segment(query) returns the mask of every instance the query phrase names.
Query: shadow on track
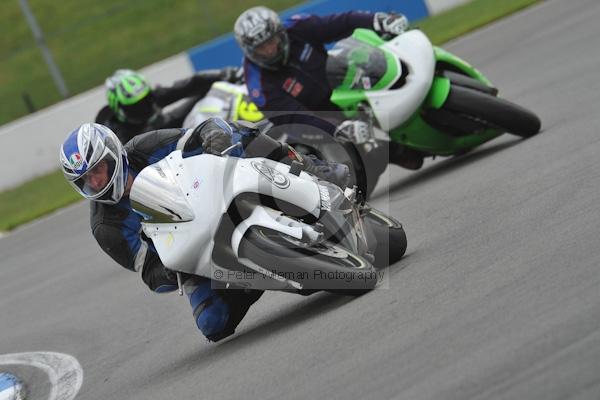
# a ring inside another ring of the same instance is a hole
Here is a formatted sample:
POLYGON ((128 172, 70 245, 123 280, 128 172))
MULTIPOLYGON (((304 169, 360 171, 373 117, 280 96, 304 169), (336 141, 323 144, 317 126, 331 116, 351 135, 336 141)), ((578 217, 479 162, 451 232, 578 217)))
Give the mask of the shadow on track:
MULTIPOLYGON (((317 293, 305 298, 299 297, 299 302, 290 305, 271 314, 265 319, 258 322, 252 320, 252 311, 247 317, 246 323, 239 328, 234 335, 215 344, 203 345, 196 349, 192 349, 174 365, 164 365, 157 370, 147 375, 145 379, 150 379, 154 376, 162 380, 182 373, 188 372, 192 369, 198 371, 209 367, 218 360, 231 355, 262 340, 271 340, 273 334, 306 322, 317 316, 322 316, 354 300, 353 297, 336 295, 327 293, 317 293)), ((439 178, 470 164, 520 143, 523 139, 515 139, 479 149, 473 151, 460 156, 448 158, 396 182, 389 187, 389 192, 397 191, 415 186, 428 180, 439 178)), ((408 266, 407 260, 413 252, 408 252, 399 262, 391 266, 387 276, 392 277, 408 266)), ((384 193, 375 193, 374 198, 382 197, 384 193)), ((260 308, 260 299, 257 304, 260 308)))
MULTIPOLYGON (((316 317, 322 317, 353 301, 369 295, 369 293, 359 297, 346 296, 322 292, 305 297, 295 295, 298 301, 274 312, 259 320, 253 320, 252 309, 234 335, 217 343, 208 344, 199 337, 200 342, 199 346, 192 348, 174 363, 164 364, 156 364, 157 369, 145 375, 143 384, 156 379, 160 381, 168 380, 181 374, 188 374, 192 369, 194 374, 211 367, 219 360, 235 354, 243 349, 261 342, 272 340, 274 334, 290 329, 297 325, 305 323, 316 317)), ((407 261, 413 252, 408 252, 399 261, 389 267, 386 272, 388 279, 411 265, 407 261)), ((260 307, 261 299, 251 308, 260 307)), ((196 331, 192 333, 201 335, 196 331)), ((135 387, 135 383, 129 382, 135 387)), ((266 297, 270 293, 265 293, 266 297)))
MULTIPOLYGON (((293 304, 270 315, 266 319, 247 328, 243 327, 237 329, 234 335, 217 343, 203 345, 196 350, 190 349, 186 356, 178 361, 176 366, 170 365, 165 365, 160 369, 149 374, 146 378, 153 376, 164 380, 168 376, 175 376, 182 371, 188 371, 192 368, 199 370, 209 366, 218 359, 226 357, 260 340, 270 340, 273 334, 305 322, 315 317, 324 315, 352 301, 354 297, 331 294, 322 292, 314 294, 305 298, 298 296, 300 302, 293 304)), ((252 317, 251 311, 247 317, 247 322, 251 322, 252 317)), ((260 299, 254 307, 260 307, 260 299)))
POLYGON ((432 179, 440 178, 472 163, 501 151, 516 145, 527 139, 516 138, 472 151, 459 156, 453 156, 438 162, 422 170, 412 173, 407 177, 391 184, 389 187, 382 191, 378 191, 372 196, 371 200, 382 198, 386 193, 390 193, 413 187, 432 179))

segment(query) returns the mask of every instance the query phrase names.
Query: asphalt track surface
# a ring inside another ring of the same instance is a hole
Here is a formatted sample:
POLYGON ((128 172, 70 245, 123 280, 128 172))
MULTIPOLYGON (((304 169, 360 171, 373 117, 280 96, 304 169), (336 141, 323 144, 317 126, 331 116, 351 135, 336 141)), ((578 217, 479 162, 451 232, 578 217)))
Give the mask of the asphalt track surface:
MULTIPOLYGON (((599 160, 600 46, 600 3, 595 0, 553 0, 541 4, 444 46, 477 66, 498 85, 503 96, 536 111, 543 121, 543 133, 526 141, 506 135, 461 158, 430 161, 421 171, 413 173, 390 167, 390 213, 404 222, 410 243, 406 257, 391 268, 389 286, 355 299, 322 293, 307 297, 276 293, 266 294, 251 310, 233 338, 209 345, 196 331, 187 301, 174 294, 156 295, 149 292, 135 274, 123 270, 103 255, 89 233, 87 207, 80 204, 19 230, 0 240, 1 267, 0 354, 36 351, 63 352, 78 358, 85 375, 78 399, 231 399, 235 398, 286 399, 326 398, 331 399, 600 399, 600 175, 599 160)), ((21 369, 21 378, 34 380, 37 392, 44 388, 44 373, 21 369)), ((385 194, 375 201, 381 207, 387 200, 385 194)))

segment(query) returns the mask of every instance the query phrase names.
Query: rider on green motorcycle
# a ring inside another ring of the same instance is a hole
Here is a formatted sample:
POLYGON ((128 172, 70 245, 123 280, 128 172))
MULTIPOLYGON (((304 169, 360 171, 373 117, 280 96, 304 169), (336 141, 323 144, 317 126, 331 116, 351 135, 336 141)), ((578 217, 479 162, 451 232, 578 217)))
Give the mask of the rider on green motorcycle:
MULTIPOLYGON (((400 14, 388 13, 349 12, 320 17, 315 15, 296 15, 282 22, 274 11, 264 7, 254 7, 241 14, 234 25, 234 34, 245 55, 244 72, 250 98, 276 126, 305 125, 315 126, 331 134, 340 135, 356 143, 365 138, 365 129, 370 129, 366 122, 359 120, 345 121, 341 113, 333 125, 314 117, 315 112, 340 112, 339 108, 330 101, 332 90, 327 79, 326 70, 327 52, 324 45, 351 35, 356 28, 368 28, 386 36, 396 36, 404 32, 408 25, 406 17, 400 14)), ((410 169, 419 169, 423 162, 421 155, 390 141, 390 146, 379 146, 380 151, 389 151, 390 161, 410 169)))

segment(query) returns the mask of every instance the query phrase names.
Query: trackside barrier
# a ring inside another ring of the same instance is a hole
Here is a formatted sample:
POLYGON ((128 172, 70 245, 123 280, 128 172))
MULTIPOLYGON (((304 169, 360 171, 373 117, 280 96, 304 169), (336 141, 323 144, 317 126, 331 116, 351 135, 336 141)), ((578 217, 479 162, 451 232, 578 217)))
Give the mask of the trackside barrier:
MULTIPOLYGON (((281 17, 285 18, 297 14, 309 14, 324 15, 354 10, 379 11, 397 11, 406 15, 409 20, 418 20, 428 16, 429 12, 424 0, 372 0, 368 1, 362 0, 320 0, 311 1, 281 13, 281 17)), ((225 65, 240 65, 242 54, 231 33, 222 36, 207 43, 189 50, 188 55, 193 66, 196 71, 208 68, 213 68, 225 65)))
MULTIPOLYGON (((68 133, 83 123, 93 121, 97 112, 106 103, 104 89, 100 86, 0 127, 0 159, 2 163, 0 170, 0 191, 13 187, 33 178, 53 171, 58 168, 58 148, 68 133)), ((153 84, 167 85, 178 79, 188 76, 195 70, 240 64, 241 53, 230 33, 214 40, 140 70, 153 84)), ((465 2, 470 0, 344 0, 318 0, 305 3, 282 13, 283 18, 300 13, 317 14, 321 15, 351 10, 390 11, 398 11, 404 13, 411 20, 418 20, 465 2)))

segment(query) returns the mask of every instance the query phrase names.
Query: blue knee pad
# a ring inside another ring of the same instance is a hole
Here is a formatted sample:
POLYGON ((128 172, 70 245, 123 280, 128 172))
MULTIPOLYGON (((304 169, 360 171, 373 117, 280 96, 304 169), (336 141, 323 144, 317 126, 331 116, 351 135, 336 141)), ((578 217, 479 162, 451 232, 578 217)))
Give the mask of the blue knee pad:
POLYGON ((228 306, 223 300, 211 287, 211 282, 207 281, 199 284, 192 293, 188 295, 193 311, 197 326, 204 336, 209 337, 217 335, 225 329, 230 315, 228 306))
POLYGON ((174 291, 178 289, 178 286, 176 285, 162 285, 153 290, 155 291, 153 292, 160 293, 165 293, 174 291))

